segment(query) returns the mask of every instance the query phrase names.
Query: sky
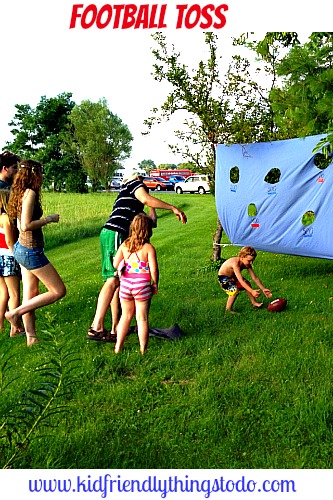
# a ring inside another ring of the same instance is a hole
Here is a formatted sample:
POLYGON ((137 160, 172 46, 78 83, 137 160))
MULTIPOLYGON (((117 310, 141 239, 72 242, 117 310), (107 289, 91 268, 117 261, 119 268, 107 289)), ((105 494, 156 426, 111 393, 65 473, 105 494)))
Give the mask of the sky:
MULTIPOLYGON (((0 5, 1 32, 1 60, 3 71, 0 98, 0 147, 5 148, 5 142, 13 139, 8 124, 15 114, 15 104, 29 104, 34 108, 43 96, 54 97, 63 92, 71 92, 73 100, 78 104, 86 98, 96 103, 100 98, 105 98, 111 111, 116 114, 126 123, 134 138, 131 156, 123 166, 135 166, 144 159, 152 159, 156 165, 163 163, 181 163, 182 157, 171 154, 167 144, 175 142, 173 132, 181 124, 183 117, 176 117, 170 122, 155 126, 149 136, 142 136, 144 120, 151 115, 150 109, 162 105, 170 89, 167 84, 156 82, 151 75, 154 59, 151 52, 154 42, 151 36, 157 29, 117 29, 112 26, 113 17, 108 27, 99 30, 95 25, 85 30, 80 26, 81 18, 76 19, 76 28, 69 29, 74 2, 70 0, 11 0, 0 5)), ((250 31, 263 34, 267 31, 318 31, 323 29, 331 16, 322 16, 326 8, 332 11, 331 2, 320 0, 316 1, 316 9, 310 8, 302 1, 281 0, 268 10, 266 0, 224 0, 208 2, 216 7, 227 4, 228 10, 224 11, 226 23, 223 28, 209 28, 217 33, 219 41, 219 52, 225 61, 230 60, 232 49, 231 38, 250 31)), ((182 61, 191 68, 205 55, 204 31, 197 26, 191 29, 184 27, 176 29, 178 11, 176 5, 187 5, 191 8, 195 3, 157 0, 149 4, 150 12, 155 4, 158 14, 154 21, 159 21, 159 13, 165 4, 164 27, 160 29, 166 37, 168 43, 173 43, 181 55, 182 61)), ((195 2, 202 10, 209 3, 200 1, 195 2)), ((95 2, 98 12, 107 2, 95 2)), ((218 16, 215 11, 212 15, 212 22, 218 23, 218 16)), ((91 2, 82 3, 81 14, 91 2)), ((132 2, 139 10, 140 2, 132 2)), ((192 22, 194 13, 188 20, 192 22)))

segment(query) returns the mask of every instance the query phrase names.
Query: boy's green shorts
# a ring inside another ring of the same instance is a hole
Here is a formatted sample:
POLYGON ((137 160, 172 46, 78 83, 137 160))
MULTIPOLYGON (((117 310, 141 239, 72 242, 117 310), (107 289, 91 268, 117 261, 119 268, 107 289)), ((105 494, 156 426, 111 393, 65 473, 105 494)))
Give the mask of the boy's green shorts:
POLYGON ((113 259, 115 256, 120 245, 125 239, 124 235, 118 232, 114 231, 104 228, 102 228, 100 235, 100 243, 102 262, 102 277, 105 282, 109 278, 115 277, 115 273, 116 269, 113 265, 113 259))

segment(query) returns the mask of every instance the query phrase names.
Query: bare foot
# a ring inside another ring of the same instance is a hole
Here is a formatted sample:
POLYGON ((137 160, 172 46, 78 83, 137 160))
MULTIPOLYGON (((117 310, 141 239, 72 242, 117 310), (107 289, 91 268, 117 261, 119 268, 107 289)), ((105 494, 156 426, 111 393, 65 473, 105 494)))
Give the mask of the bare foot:
POLYGON ((238 315, 241 313, 232 310, 226 309, 226 313, 232 314, 234 315, 238 315))
POLYGON ((261 308, 263 305, 263 303, 260 303, 257 302, 253 303, 253 306, 257 308, 261 308))
POLYGON ((25 333, 24 329, 21 329, 17 330, 11 329, 10 333, 10 337, 12 338, 25 335, 25 333))
POLYGON ((22 322, 21 317, 19 320, 19 327, 14 327, 11 323, 10 333, 10 337, 15 337, 25 335, 25 330, 23 325, 22 322))
POLYGON ((41 340, 39 339, 35 336, 31 336, 27 335, 27 347, 30 347, 35 344, 41 343, 41 340))
POLYGON ((12 311, 8 311, 5 313, 5 317, 11 324, 15 329, 15 330, 19 330, 22 326, 21 319, 20 321, 20 316, 16 314, 12 311))
POLYGON ((121 348, 117 343, 115 346, 115 349, 114 350, 115 354, 119 354, 122 350, 122 346, 121 348))

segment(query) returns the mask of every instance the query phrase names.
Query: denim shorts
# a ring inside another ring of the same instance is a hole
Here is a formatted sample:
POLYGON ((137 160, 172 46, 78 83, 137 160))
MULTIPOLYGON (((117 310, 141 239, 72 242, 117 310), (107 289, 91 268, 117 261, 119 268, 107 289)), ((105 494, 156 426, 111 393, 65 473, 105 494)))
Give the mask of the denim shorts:
POLYGON ((31 271, 43 267, 49 263, 49 261, 45 255, 43 248, 28 248, 23 246, 17 241, 14 246, 14 250, 13 253, 15 258, 18 263, 26 269, 31 271))
POLYGON ((19 265, 15 259, 13 255, 0 255, 0 277, 3 277, 16 276, 20 277, 21 274, 19 265))

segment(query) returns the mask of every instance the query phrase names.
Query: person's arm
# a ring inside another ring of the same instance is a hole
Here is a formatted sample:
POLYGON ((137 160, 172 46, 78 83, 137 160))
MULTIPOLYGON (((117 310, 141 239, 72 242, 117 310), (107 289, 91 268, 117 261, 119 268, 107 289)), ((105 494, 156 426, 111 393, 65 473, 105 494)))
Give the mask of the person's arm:
POLYGON ((156 228, 157 226, 157 216, 155 208, 151 207, 149 207, 149 217, 152 219, 153 223, 153 228, 156 228))
POLYGON ((266 297, 270 297, 272 296, 272 292, 264 286, 259 278, 255 273, 252 268, 249 268, 248 271, 251 278, 256 284, 263 292, 266 297))
POLYGON ((162 209, 171 210, 182 223, 186 223, 187 219, 185 213, 176 207, 163 201, 148 194, 143 187, 139 187, 134 193, 136 198, 143 204, 155 209, 157 208, 162 209))
POLYGON ((117 269, 120 263, 124 258, 123 251, 123 243, 118 249, 118 250, 113 260, 113 267, 117 269))
POLYGON ((51 222, 59 222, 59 214, 53 214, 41 219, 35 220, 32 219, 33 215, 35 201, 36 195, 34 191, 29 189, 23 194, 22 209, 20 224, 20 229, 23 231, 32 231, 40 228, 46 225, 51 222))
POLYGON ((149 243, 148 257, 148 261, 151 277, 153 291, 154 295, 158 293, 159 271, 157 259, 156 252, 155 248, 150 244, 149 243))
POLYGON ((13 247, 16 240, 15 233, 15 229, 13 225, 11 224, 9 219, 7 215, 3 213, 2 218, 3 228, 5 236, 5 240, 8 247, 11 251, 13 251, 13 247))
POLYGON ((238 281, 244 289, 251 293, 253 297, 258 298, 260 294, 260 290, 256 290, 254 289, 250 286, 248 284, 243 278, 241 272, 241 270, 239 264, 235 263, 233 267, 234 273, 238 281))

